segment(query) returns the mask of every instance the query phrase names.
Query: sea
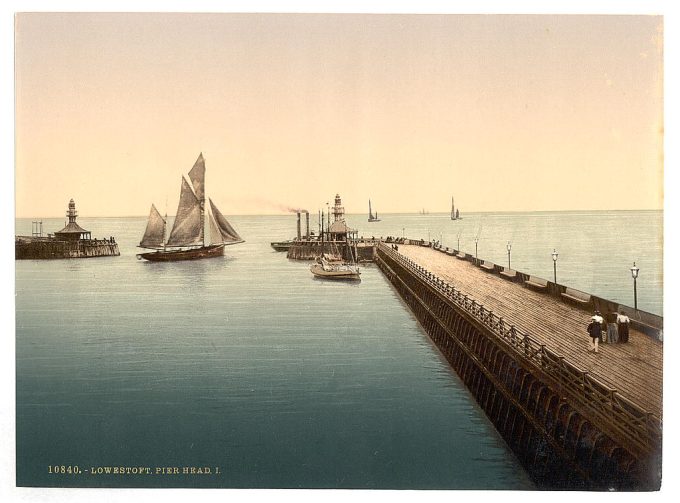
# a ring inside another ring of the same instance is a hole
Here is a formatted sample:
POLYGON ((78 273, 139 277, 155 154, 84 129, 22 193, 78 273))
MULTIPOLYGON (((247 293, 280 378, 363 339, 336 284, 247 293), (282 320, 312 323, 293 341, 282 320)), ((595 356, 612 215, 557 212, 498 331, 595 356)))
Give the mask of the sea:
MULTIPOLYGON (((523 468, 376 265, 362 264, 360 283, 335 282, 312 277, 308 262, 290 260, 270 247, 270 242, 292 238, 296 231, 296 214, 269 216, 234 216, 228 218, 246 242, 226 248, 225 257, 175 263, 151 263, 135 258, 147 218, 79 218, 78 223, 98 238, 114 236, 120 247, 120 257, 44 261, 16 260, 16 465, 18 486, 72 487, 337 488, 390 489, 486 489, 529 490, 534 487, 523 468)), ((633 300, 632 262, 641 268, 637 282, 638 308, 663 315, 663 214, 659 211, 607 212, 497 213, 468 214, 453 222, 447 214, 384 214, 380 222, 368 223, 365 215, 347 215, 347 223, 365 237, 402 236, 432 240, 473 253, 487 260, 507 265, 507 242, 511 242, 511 268, 550 279, 555 272, 551 253, 557 250, 556 274, 560 283, 632 306, 633 300)), ((31 235, 31 219, 17 219, 15 234, 31 235)), ((45 233, 61 229, 64 219, 42 219, 45 233)), ((318 216, 311 214, 311 230, 318 232, 318 216)))

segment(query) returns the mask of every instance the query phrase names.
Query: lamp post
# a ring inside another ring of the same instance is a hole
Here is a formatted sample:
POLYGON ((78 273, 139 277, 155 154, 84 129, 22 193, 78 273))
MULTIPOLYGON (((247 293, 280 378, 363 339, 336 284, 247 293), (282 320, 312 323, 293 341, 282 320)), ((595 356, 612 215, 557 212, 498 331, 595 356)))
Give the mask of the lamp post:
POLYGON ((508 255, 508 269, 511 269, 511 250, 512 246, 509 240, 506 246, 508 255))
POLYGON ((405 238, 405 228, 402 228, 402 238, 405 238))
POLYGON ((558 251, 557 253, 555 249, 554 250, 552 253, 552 257, 554 264, 554 283, 557 284, 556 273, 556 264, 558 256, 558 251))
POLYGON ((457 249, 459 253, 460 251, 460 234, 458 234, 457 237, 457 249))
POLYGON ((478 257, 478 242, 479 238, 477 237, 475 237, 475 258, 477 261, 478 257))
POLYGON ((637 292, 636 281, 639 273, 639 269, 634 262, 633 267, 630 269, 631 271, 632 276, 634 284, 634 307, 637 312, 638 307, 637 306, 637 292))

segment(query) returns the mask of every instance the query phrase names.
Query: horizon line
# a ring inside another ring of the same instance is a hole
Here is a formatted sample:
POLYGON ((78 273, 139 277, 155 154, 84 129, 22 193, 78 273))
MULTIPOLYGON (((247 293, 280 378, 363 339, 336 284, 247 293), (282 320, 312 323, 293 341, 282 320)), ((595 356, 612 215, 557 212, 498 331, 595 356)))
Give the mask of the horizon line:
MULTIPOLYGON (((467 211, 462 215, 477 214, 503 214, 526 213, 555 213, 578 212, 627 212, 650 211, 664 211, 664 208, 631 208, 623 209, 619 208, 601 209, 594 209, 565 209, 543 210, 489 210, 467 211)), ((297 214, 292 210, 287 212, 267 213, 228 213, 229 216, 285 216, 297 214)), ((450 215, 450 211, 434 211, 423 214, 418 211, 414 212, 382 212, 381 215, 450 215)), ((79 213, 79 218, 147 218, 148 214, 138 215, 91 215, 85 216, 79 213)), ((18 216, 15 212, 14 219, 51 219, 64 218, 64 215, 56 216, 18 216)), ((367 215, 367 212, 346 212, 345 215, 367 215)), ((309 211, 309 215, 318 215, 318 213, 309 211)), ((168 217, 175 217, 176 215, 168 215, 168 217)))

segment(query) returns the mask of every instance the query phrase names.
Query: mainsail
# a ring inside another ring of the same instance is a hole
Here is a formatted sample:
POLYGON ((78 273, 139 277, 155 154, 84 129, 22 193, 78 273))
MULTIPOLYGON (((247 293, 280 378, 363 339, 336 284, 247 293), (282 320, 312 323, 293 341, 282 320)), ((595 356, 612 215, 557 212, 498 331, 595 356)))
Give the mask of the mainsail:
POLYGON ((210 220, 211 230, 211 234, 215 233, 215 237, 211 237, 211 241, 217 242, 217 237, 221 236, 222 240, 221 242, 225 244, 234 244, 243 242, 243 240, 234 229, 214 204, 212 200, 209 199, 212 215, 210 220), (213 226, 215 226, 215 230, 213 230, 213 226))
POLYGON ((182 177, 182 186, 177 213, 172 230, 168 239, 167 246, 173 247, 194 246, 203 244, 203 230, 201 214, 201 208, 199 200, 184 177, 182 177))
POLYGON ((145 233, 139 245, 140 247, 147 248, 163 248, 163 243, 165 231, 165 221, 156 208, 155 205, 152 204, 145 233))
POLYGON ((204 212, 205 198, 205 162, 201 152, 198 157, 192 168, 188 174, 190 179, 196 196, 199 202, 200 208, 200 218, 201 240, 205 243, 204 235, 203 234, 205 226, 204 212))

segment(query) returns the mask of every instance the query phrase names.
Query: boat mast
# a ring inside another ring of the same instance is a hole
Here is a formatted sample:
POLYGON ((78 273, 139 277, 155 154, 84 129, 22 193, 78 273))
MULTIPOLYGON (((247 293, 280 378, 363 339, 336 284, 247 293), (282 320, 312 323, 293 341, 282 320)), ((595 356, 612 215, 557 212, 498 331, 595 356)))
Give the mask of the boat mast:
POLYGON ((201 193, 199 201, 200 205, 200 225, 202 237, 202 247, 205 247, 205 191, 204 189, 200 191, 201 193))
POLYGON ((168 199, 166 194, 165 209, 165 218, 163 224, 163 241, 162 239, 163 247, 163 251, 167 250, 166 249, 166 235, 167 219, 167 215, 168 199))
POLYGON ((193 193, 198 200, 199 206, 199 218, 200 240, 202 242, 202 246, 205 247, 205 161, 202 152, 201 152, 198 157, 192 168, 188 174, 193 187, 193 193))

